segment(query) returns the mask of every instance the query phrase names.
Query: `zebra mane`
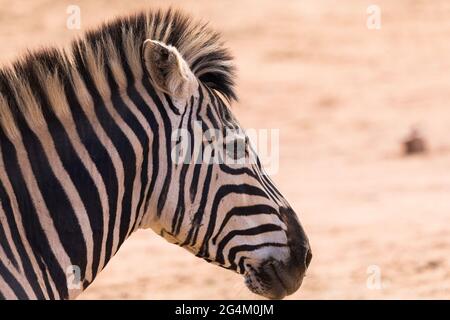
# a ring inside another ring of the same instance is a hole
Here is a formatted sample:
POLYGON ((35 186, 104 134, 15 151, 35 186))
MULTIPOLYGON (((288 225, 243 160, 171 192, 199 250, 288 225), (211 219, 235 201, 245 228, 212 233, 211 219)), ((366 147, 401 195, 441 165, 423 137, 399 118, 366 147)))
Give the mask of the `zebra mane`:
POLYGON ((83 74, 89 73, 99 92, 109 93, 107 72, 112 73, 120 90, 126 90, 127 83, 132 83, 144 75, 141 52, 143 42, 147 39, 153 39, 176 47, 198 79, 205 85, 217 91, 229 100, 236 100, 234 85, 235 71, 232 56, 224 45, 218 32, 213 31, 206 23, 195 21, 187 15, 175 9, 167 10, 150 10, 115 19, 87 32, 81 38, 75 39, 67 50, 51 47, 27 53, 9 66, 0 69, 0 124, 8 135, 15 135, 15 115, 17 111, 34 123, 44 123, 41 105, 42 99, 57 112, 66 113, 68 108, 64 95, 64 88, 69 85, 83 92, 83 85, 81 79, 83 74))

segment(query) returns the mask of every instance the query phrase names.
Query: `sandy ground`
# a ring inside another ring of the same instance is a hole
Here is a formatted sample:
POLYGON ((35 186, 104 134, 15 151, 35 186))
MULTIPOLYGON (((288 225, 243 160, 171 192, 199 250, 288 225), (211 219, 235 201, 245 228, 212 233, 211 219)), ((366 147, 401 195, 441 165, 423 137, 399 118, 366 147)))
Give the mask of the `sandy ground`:
MULTIPOLYGON (((240 101, 234 110, 245 127, 281 129, 280 170, 273 178, 297 211, 311 241, 314 257, 304 285, 291 299, 450 298, 450 116, 449 106, 450 36, 450 5, 449 1, 401 0, 377 0, 382 15, 381 30, 369 30, 366 26, 368 1, 356 0, 341 2, 322 0, 188 1, 170 1, 205 20, 221 31, 236 57, 239 73, 238 90, 240 101), (401 153, 401 142, 412 126, 417 125, 428 140, 429 153, 405 158, 401 153)), ((82 295, 81 299, 185 299, 258 299, 245 288, 241 277, 206 263, 148 231, 141 231, 132 236, 91 287, 82 295)), ((0 60, 5 63, 25 49, 48 44, 66 45, 78 32, 66 28, 66 5, 75 4, 81 6, 82 30, 116 15, 147 7, 168 6, 169 1, 52 1, 48 0, 14 1, 0 0, 0 60)))

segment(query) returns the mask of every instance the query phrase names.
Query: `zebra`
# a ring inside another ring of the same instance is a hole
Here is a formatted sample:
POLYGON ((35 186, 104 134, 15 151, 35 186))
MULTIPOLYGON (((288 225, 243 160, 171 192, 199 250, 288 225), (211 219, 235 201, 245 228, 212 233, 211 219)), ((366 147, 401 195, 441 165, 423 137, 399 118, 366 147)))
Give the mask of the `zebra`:
MULTIPOLYGON (((227 129, 243 129, 231 111, 231 105, 237 100, 233 57, 217 32, 206 23, 197 21, 186 13, 173 9, 151 9, 116 18, 84 33, 65 48, 50 47, 28 52, 0 71, 0 299, 74 299, 89 286, 130 235, 137 230, 150 228, 170 242, 179 245, 204 260, 243 275, 247 286, 253 292, 269 299, 280 299, 295 292, 300 286, 312 257, 308 238, 294 211, 265 172, 246 134, 233 134, 231 138, 235 158, 253 156, 255 161, 230 164, 218 161, 176 161, 173 150, 185 145, 172 136, 179 129, 193 133, 196 122, 199 132, 205 134, 210 128, 222 133, 227 129)), ((204 151, 211 141, 194 134, 188 138, 204 151)))

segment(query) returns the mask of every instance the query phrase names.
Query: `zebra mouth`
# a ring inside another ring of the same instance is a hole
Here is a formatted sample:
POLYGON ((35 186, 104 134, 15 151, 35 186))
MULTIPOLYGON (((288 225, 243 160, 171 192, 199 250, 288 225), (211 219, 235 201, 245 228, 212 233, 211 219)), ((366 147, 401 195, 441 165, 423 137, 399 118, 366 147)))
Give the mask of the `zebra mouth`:
POLYGON ((250 265, 246 265, 246 270, 244 274, 245 279, 245 283, 248 289, 254 293, 265 297, 269 299, 282 299, 286 296, 294 292, 298 289, 299 285, 293 284, 299 281, 292 281, 283 264, 274 260, 272 260, 261 264, 257 269, 250 265))

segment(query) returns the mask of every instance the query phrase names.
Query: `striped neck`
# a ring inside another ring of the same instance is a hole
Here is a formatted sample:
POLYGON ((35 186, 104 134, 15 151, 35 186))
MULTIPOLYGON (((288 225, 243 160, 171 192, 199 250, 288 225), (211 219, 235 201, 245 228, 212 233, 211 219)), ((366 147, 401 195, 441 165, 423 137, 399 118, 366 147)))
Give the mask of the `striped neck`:
POLYGON ((170 153, 172 129, 179 126, 180 112, 165 94, 157 93, 151 84, 149 75, 142 62, 141 51, 143 42, 149 38, 176 46, 197 79, 232 100, 235 96, 233 85, 234 69, 230 55, 219 40, 219 35, 202 23, 196 22, 179 12, 170 10, 166 12, 152 11, 117 19, 94 30, 72 43, 72 47, 65 51, 49 48, 28 54, 8 67, 0 69, 0 216, 2 236, 0 250, 0 296, 26 298, 74 298, 91 283, 130 234, 155 216, 160 215, 166 202, 172 171, 170 153))

